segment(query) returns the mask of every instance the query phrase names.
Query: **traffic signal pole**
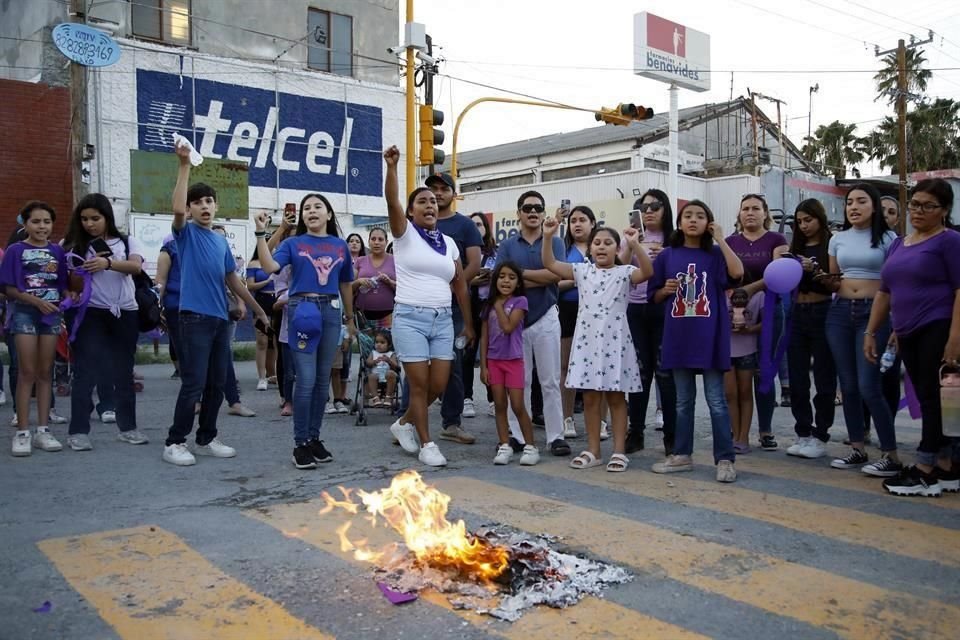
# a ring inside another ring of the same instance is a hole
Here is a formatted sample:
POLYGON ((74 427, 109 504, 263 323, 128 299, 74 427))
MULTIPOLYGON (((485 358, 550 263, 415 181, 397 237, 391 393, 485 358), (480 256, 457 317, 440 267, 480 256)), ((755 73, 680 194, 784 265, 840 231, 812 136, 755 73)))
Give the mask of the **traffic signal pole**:
POLYGON ((679 134, 678 97, 679 89, 676 84, 671 84, 669 88, 669 128, 668 147, 669 151, 668 194, 672 201, 672 210, 677 211, 678 207, 677 200, 679 191, 678 163, 679 159, 678 140, 679 134))
MULTIPOLYGON (((405 160, 406 192, 410 191, 416 183, 417 149, 417 126, 418 120, 415 101, 415 49, 407 42, 406 53, 406 139, 405 160)), ((406 21, 408 25, 414 21, 414 0, 406 0, 406 21)))

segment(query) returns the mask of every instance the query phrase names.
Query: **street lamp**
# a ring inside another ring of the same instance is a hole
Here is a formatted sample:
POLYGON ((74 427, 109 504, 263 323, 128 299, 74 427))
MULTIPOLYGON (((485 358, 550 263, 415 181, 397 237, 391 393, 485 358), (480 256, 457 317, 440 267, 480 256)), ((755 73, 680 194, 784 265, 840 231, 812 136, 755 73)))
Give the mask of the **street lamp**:
POLYGON ((819 88, 819 84, 817 82, 815 85, 809 87, 809 97, 808 120, 808 138, 812 137, 811 136, 812 112, 812 95, 818 92, 819 88))

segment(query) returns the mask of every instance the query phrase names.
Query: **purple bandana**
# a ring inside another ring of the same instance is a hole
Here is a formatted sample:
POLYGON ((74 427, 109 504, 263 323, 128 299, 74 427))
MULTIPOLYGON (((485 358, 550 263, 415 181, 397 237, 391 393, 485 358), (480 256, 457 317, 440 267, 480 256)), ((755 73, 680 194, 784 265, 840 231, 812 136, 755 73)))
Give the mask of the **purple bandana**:
POLYGON ((81 265, 85 262, 84 258, 72 252, 65 254, 68 261, 68 268, 75 274, 82 277, 83 281, 83 290, 78 300, 76 301, 69 297, 65 298, 60 304, 60 310, 63 312, 76 306, 78 310, 73 325, 70 329, 69 340, 71 343, 75 340, 78 329, 85 315, 86 309, 92 293, 92 274, 84 270, 81 265))
POLYGON ((440 255, 446 255, 446 244, 442 234, 438 229, 430 230, 426 230, 420 227, 411 221, 410 223, 429 246, 440 255))

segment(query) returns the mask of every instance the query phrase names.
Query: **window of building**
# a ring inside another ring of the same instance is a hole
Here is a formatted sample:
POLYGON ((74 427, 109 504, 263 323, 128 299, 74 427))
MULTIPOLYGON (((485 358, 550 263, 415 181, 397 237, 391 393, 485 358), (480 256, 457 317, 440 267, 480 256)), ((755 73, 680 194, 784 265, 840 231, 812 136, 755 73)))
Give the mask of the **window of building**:
POLYGON ((131 18, 132 33, 135 36, 172 44, 188 46, 192 43, 191 32, 191 0, 133 0, 131 18))
POLYGON ((574 166, 555 170, 543 171, 541 177, 543 182, 583 177, 593 175, 617 172, 630 170, 632 161, 628 158, 623 159, 591 164, 574 166))
POLYGON ((464 182, 461 186, 461 192, 465 193, 467 192, 518 186, 534 184, 534 175, 529 172, 520 175, 489 179, 472 182, 464 182))
POLYGON ((312 8, 308 10, 308 66, 314 69, 344 76, 353 76, 352 64, 353 55, 352 17, 312 8))

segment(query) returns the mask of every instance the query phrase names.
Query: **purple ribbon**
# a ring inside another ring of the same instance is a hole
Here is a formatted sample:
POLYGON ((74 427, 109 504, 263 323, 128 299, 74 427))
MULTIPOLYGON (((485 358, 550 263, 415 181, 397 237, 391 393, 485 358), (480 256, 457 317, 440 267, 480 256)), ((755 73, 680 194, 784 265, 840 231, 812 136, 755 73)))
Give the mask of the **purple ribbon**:
MULTIPOLYGON (((783 331, 778 344, 774 347, 774 323, 776 308, 785 297, 768 290, 765 294, 760 340, 760 377, 759 392, 768 394, 773 388, 773 381, 788 346, 792 327, 792 313, 786 315, 783 331)), ((791 293, 791 300, 795 303, 798 289, 796 287, 791 293)))
POLYGON ((83 289, 79 297, 76 301, 72 297, 68 297, 61 301, 60 306, 60 312, 64 312, 72 308, 76 307, 78 310, 69 334, 69 342, 74 342, 80 325, 82 323, 92 292, 92 279, 93 275, 80 266, 76 266, 78 262, 81 265, 85 262, 84 258, 72 252, 65 254, 68 261, 68 267, 73 273, 82 277, 83 281, 83 289))

